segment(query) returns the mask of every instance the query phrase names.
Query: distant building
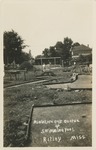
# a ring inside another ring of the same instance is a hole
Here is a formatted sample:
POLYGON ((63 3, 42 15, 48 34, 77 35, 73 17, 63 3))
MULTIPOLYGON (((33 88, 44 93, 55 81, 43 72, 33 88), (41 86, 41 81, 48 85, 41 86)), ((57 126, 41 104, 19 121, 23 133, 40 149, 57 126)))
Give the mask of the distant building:
POLYGON ((90 45, 86 46, 82 44, 83 45, 75 46, 71 49, 72 58, 77 58, 81 55, 85 56, 88 55, 92 54, 92 49, 88 46, 90 45))
POLYGON ((57 65, 61 65, 61 57, 46 57, 40 56, 40 58, 35 58, 35 65, 39 65, 48 64, 57 65))

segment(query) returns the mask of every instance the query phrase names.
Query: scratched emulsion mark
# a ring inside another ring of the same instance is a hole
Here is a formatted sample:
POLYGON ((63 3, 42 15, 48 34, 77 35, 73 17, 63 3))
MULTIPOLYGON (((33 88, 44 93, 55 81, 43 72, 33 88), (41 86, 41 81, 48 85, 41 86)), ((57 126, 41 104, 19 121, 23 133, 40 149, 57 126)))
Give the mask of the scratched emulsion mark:
POLYGON ((49 147, 72 146, 91 146, 92 144, 92 137, 91 130, 92 132, 91 126, 92 122, 91 121, 91 104, 78 104, 76 105, 57 106, 47 107, 38 107, 34 108, 32 119, 31 136, 32 137, 30 137, 32 141, 31 146, 36 147, 41 147, 45 146, 46 147, 51 146, 49 147))

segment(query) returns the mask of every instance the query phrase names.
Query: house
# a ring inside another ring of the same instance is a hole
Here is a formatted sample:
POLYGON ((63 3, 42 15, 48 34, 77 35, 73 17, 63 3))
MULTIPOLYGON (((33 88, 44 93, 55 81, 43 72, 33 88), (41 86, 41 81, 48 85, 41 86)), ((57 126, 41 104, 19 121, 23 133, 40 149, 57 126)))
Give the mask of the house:
POLYGON ((92 54, 92 49, 88 46, 90 45, 86 46, 82 44, 83 45, 75 46, 71 49, 72 58, 77 58, 81 55, 86 56, 92 54))

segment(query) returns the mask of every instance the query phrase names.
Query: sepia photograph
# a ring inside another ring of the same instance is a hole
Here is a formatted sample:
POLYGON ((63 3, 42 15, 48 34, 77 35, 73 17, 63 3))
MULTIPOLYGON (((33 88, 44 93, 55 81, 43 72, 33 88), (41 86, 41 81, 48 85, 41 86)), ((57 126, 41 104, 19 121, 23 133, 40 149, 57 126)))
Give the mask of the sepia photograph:
POLYGON ((92 147, 92 111, 93 107, 92 102, 92 90, 93 58, 93 34, 92 36, 93 28, 93 4, 92 0, 5 0, 1 2, 3 45, 3 148, 25 147, 29 148, 36 147, 92 147))

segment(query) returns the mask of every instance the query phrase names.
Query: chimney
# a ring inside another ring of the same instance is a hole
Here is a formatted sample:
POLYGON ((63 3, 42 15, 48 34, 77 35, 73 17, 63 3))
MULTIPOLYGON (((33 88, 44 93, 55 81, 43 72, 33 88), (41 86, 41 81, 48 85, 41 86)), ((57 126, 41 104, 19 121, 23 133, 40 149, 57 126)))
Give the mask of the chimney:
POLYGON ((87 44, 87 47, 89 47, 89 44, 87 44))

